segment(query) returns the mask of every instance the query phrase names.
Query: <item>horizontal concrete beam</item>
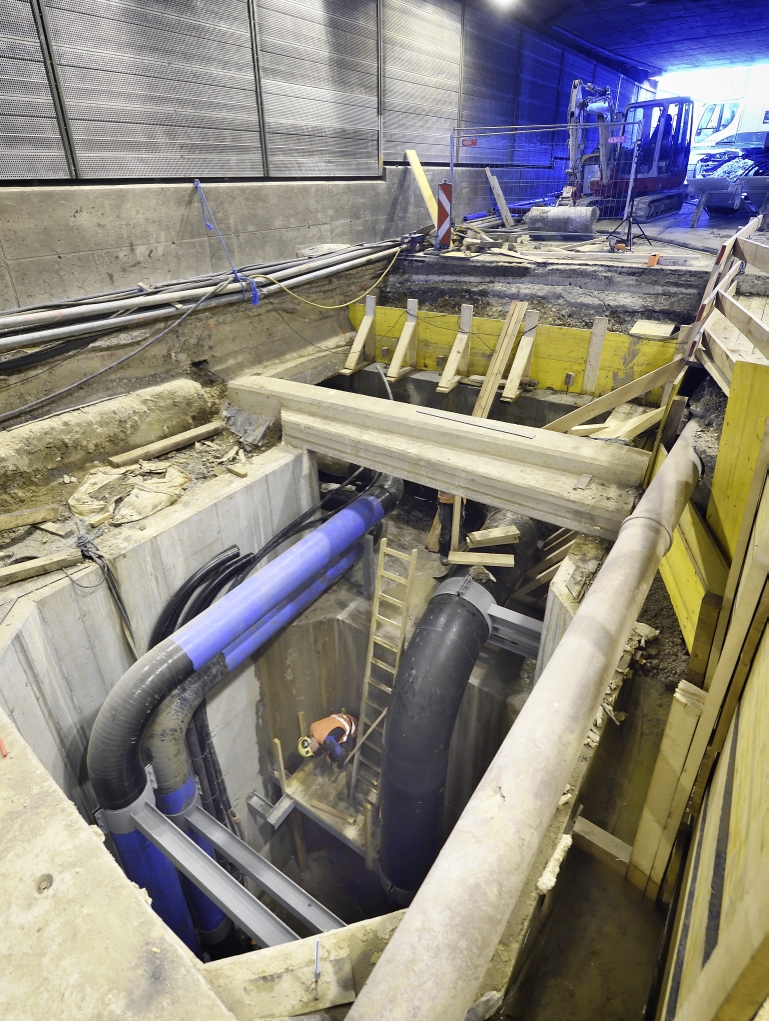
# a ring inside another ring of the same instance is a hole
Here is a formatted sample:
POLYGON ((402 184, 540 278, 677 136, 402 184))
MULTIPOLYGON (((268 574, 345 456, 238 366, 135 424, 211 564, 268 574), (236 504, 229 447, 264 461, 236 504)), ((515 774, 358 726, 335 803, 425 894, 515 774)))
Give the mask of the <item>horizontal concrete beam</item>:
POLYGON ((589 534, 615 538, 622 521, 631 511, 648 462, 648 452, 507 423, 477 419, 365 396, 262 377, 241 377, 230 385, 229 398, 238 407, 281 418, 284 442, 387 472, 424 485, 438 488, 589 534), (576 486, 584 482, 585 474, 591 477, 584 489, 576 486))

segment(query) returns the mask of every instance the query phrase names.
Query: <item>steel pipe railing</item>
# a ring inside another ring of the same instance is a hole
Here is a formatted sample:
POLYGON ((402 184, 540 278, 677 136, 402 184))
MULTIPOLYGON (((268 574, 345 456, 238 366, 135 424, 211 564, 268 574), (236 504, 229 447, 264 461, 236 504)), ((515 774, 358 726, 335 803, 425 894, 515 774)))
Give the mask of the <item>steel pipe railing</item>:
POLYGON ((506 738, 470 800, 385 951, 348 1014, 350 1021, 462 1021, 473 1002, 484 974, 533 865, 537 853, 659 565, 671 545, 673 532, 700 474, 701 466, 692 446, 697 423, 689 422, 632 515, 625 520, 612 550, 506 738))

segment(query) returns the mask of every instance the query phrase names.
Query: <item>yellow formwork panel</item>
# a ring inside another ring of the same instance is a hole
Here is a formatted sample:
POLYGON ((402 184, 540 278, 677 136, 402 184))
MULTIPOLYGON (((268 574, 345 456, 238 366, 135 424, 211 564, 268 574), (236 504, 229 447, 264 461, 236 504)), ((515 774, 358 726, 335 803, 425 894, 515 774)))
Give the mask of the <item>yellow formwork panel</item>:
MULTIPOLYGON (((709 592, 720 596, 724 594, 728 572, 728 567, 713 537, 694 506, 689 502, 684 509, 674 534, 670 549, 660 564, 660 573, 673 605, 687 648, 691 653, 698 624, 704 596, 709 592)), ((654 468, 655 475, 665 457, 664 448, 659 448, 654 468)))
MULTIPOLYGON (((576 393, 581 390, 591 330, 539 324, 532 356, 531 375, 538 381, 539 387, 566 391, 565 376, 568 371, 575 373, 575 380, 569 389, 576 393)), ((675 341, 668 340, 658 341, 634 337, 626 334, 606 332, 598 378, 596 395, 608 392, 669 362, 675 355, 675 341)), ((447 357, 459 329, 459 316, 427 311, 418 311, 416 368, 438 371, 437 357, 447 357)), ((470 343, 469 374, 485 375, 503 325, 503 320, 474 317, 470 343)), ((377 306, 375 323, 377 359, 382 361, 382 348, 387 346, 391 357, 406 318, 406 309, 377 306)), ((350 307, 350 320, 356 330, 364 316, 364 305, 357 304, 350 307)), ((657 388, 644 398, 651 404, 659 403, 662 388, 657 388)))
POLYGON ((708 525, 727 560, 731 561, 739 531, 769 411, 769 365, 737 360, 734 366, 723 429, 721 435, 706 519, 708 525))

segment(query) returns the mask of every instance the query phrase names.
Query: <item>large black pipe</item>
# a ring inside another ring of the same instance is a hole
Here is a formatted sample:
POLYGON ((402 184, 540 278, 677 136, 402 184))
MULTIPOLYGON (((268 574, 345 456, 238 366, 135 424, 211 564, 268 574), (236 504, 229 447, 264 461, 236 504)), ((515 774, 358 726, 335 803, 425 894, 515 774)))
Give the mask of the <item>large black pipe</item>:
POLYGON ((394 904, 409 904, 438 854, 440 821, 451 737, 458 710, 474 664, 492 628, 486 611, 495 601, 488 591, 466 576, 445 581, 433 596, 404 653, 396 677, 385 726, 380 800, 381 816, 380 872, 383 884, 394 904))

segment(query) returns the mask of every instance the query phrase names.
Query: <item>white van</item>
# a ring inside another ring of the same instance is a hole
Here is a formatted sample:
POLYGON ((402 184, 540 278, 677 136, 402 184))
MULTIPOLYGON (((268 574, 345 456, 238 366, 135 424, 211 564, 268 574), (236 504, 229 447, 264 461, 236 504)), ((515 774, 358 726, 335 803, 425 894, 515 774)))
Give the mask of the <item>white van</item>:
POLYGON ((697 163, 703 156, 735 147, 739 149, 754 146, 762 146, 769 131, 769 100, 760 103, 753 100, 734 99, 722 102, 706 104, 694 133, 689 161, 689 177, 695 176, 694 169, 697 163))

